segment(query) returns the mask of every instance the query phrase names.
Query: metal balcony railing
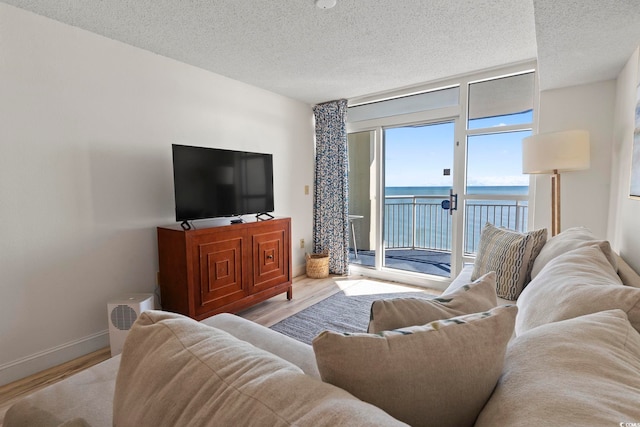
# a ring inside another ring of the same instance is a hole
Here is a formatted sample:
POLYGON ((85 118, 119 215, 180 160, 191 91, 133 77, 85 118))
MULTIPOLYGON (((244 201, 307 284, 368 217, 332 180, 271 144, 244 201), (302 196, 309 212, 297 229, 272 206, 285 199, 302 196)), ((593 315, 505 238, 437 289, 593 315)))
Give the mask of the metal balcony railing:
MULTIPOLYGON (((447 210, 442 209, 440 202, 447 196, 389 196, 385 197, 384 227, 385 237, 385 249, 422 249, 442 251, 451 251, 451 235, 452 219, 447 210)), ((522 200, 468 200, 465 204, 464 245, 464 251, 467 255, 476 253, 482 228, 488 221, 492 224, 522 232, 527 229, 528 203, 522 200)))

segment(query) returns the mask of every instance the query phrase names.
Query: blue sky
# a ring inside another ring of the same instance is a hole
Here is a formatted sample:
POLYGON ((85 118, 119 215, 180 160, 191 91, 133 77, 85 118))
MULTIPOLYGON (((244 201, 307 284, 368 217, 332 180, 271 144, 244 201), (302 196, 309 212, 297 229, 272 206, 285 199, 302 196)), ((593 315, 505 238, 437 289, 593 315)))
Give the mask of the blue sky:
MULTIPOLYGON (((393 128, 385 130, 385 162, 386 168, 385 183, 386 187, 407 186, 451 186, 452 176, 443 176, 443 168, 453 168, 454 128, 453 121, 429 126, 393 128)), ((529 177, 522 174, 521 149, 521 139, 530 135, 530 131, 474 136, 469 138, 468 162, 468 185, 474 186, 483 185, 495 186, 500 185, 528 185, 529 177)), ((531 114, 524 114, 479 120, 472 124, 474 128, 498 126, 531 121, 531 114)))

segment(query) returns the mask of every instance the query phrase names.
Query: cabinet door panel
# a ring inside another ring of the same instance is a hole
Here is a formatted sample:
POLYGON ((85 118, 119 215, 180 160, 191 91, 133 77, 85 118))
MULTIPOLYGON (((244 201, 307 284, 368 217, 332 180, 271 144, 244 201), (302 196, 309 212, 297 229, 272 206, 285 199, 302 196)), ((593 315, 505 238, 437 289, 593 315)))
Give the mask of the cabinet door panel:
POLYGON ((289 249, 287 245, 288 238, 286 229, 278 229, 254 235, 252 239, 253 253, 254 262, 253 267, 253 288, 252 292, 258 292, 264 289, 270 288, 274 285, 288 280, 288 274, 289 270, 288 259, 284 252, 289 249))
POLYGON ((207 241, 193 246, 197 252, 198 266, 195 272, 195 282, 199 287, 196 297, 196 311, 201 314, 215 308, 220 307, 241 299, 247 295, 246 289, 243 285, 242 277, 243 269, 243 243, 244 239, 240 236, 232 236, 214 241, 207 241))

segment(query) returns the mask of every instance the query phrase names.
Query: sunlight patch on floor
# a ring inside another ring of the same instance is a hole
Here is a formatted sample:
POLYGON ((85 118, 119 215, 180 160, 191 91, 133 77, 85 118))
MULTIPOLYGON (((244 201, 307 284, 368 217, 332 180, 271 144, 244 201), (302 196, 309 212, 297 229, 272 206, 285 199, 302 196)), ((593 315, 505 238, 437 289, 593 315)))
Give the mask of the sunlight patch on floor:
POLYGON ((364 278, 351 279, 347 278, 335 278, 335 282, 345 295, 352 296, 390 293, 409 292, 423 293, 435 295, 438 295, 437 291, 394 283, 386 282, 364 278))

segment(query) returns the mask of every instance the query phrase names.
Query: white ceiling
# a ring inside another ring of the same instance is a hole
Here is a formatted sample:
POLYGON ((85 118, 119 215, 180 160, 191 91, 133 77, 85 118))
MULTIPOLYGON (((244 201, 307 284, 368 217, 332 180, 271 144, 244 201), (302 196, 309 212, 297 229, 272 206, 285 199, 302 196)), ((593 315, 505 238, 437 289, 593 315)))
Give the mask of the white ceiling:
POLYGON ((336 99, 357 97, 531 59, 538 58, 541 90, 615 78, 640 41, 640 0, 340 0, 334 9, 321 10, 308 0, 2 0, 8 4, 241 81, 311 104, 336 99))
POLYGON ((540 84, 542 90, 612 79, 616 78, 637 46, 640 45, 640 0, 533 0, 534 7, 540 84))

